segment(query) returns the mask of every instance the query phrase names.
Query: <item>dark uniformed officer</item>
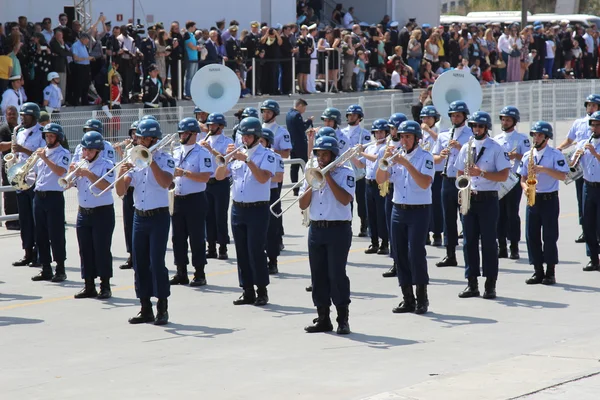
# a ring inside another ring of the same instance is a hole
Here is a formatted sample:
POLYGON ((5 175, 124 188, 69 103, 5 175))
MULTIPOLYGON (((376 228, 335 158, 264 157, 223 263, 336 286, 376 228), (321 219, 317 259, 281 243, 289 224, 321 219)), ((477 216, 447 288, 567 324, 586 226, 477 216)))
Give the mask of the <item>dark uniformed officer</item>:
POLYGON ((78 239, 82 278, 86 281, 84 288, 73 297, 78 298, 92 298, 107 299, 111 297, 110 279, 113 275, 111 246, 113 233, 115 225, 115 218, 113 194, 110 190, 103 194, 98 196, 100 192, 104 191, 114 180, 115 175, 114 171, 105 176, 114 166, 113 162, 102 157, 105 143, 102 136, 99 132, 91 131, 84 134, 81 141, 82 157, 88 162, 75 172, 76 177, 72 182, 77 187, 79 208, 77 217, 76 230, 78 239), (100 294, 96 291, 95 282, 95 277, 101 277, 100 294))
POLYGON ((398 132, 405 155, 398 154, 397 146, 389 146, 386 150, 383 157, 388 160, 395 154, 391 160, 393 164, 385 171, 377 168, 377 182, 382 183, 389 179, 394 184, 393 207, 391 222, 392 239, 399 283, 403 296, 403 301, 391 311, 395 313, 415 312, 422 315, 428 311, 427 285, 429 284, 426 255, 426 238, 429 227, 430 209, 432 200, 431 187, 435 173, 434 169, 433 156, 419 146, 419 141, 422 137, 422 132, 419 123, 415 121, 405 121, 400 124, 398 132), (416 285, 416 302, 412 285, 416 285))
MULTIPOLYGON (((346 111, 346 120, 348 124, 342 131, 344 138, 338 137, 338 141, 345 140, 347 144, 345 149, 340 141, 340 154, 344 152, 348 147, 352 147, 358 144, 368 144, 371 140, 371 136, 369 131, 361 127, 360 124, 364 118, 364 111, 360 105, 354 104, 348 107, 346 111)), ((353 159, 351 162, 355 171, 356 185, 356 195, 354 199, 357 205, 357 212, 361 221, 359 237, 367 237, 367 217, 366 194, 366 183, 364 179, 365 173, 364 169, 358 168, 357 159, 353 159)))
MULTIPOLYGON (((433 234, 433 246, 442 246, 443 218, 443 211, 441 195, 441 191, 443 178, 441 174, 444 165, 441 163, 435 165, 435 176, 432 185, 432 200, 430 224, 430 230, 433 234)), ((427 151, 432 152, 438 139, 438 128, 435 124, 440 120, 440 115, 437 110, 433 105, 426 105, 421 109, 420 116, 422 122, 421 127, 423 134, 423 138, 421 142, 421 147, 427 151)), ((429 233, 427 236, 427 244, 430 244, 429 233)))
MULTIPOLYGON (((206 191, 207 201, 206 224, 208 245, 207 258, 216 258, 227 261, 228 257, 227 246, 230 242, 230 238, 228 232, 228 217, 230 194, 230 175, 228 174, 224 180, 217 180, 213 171, 207 185, 206 191), (219 245, 219 251, 217 255, 217 242, 219 245)), ((228 146, 233 143, 231 139, 225 136, 223 133, 227 123, 225 116, 219 113, 211 113, 206 120, 206 125, 209 129, 209 133, 208 138, 199 142, 201 146, 205 148, 211 153, 213 165, 216 166, 215 157, 226 155, 228 146)))
POLYGON ((454 166, 457 171, 457 179, 462 179, 466 175, 470 185, 470 206, 467 213, 463 217, 465 269, 465 276, 468 280, 468 287, 458 295, 462 298, 466 298, 479 296, 477 277, 481 275, 480 268, 479 241, 481 240, 482 265, 483 275, 486 279, 483 297, 487 299, 492 299, 496 297, 496 283, 498 275, 498 263, 497 226, 499 210, 498 199, 498 191, 500 187, 500 182, 506 181, 511 166, 508 154, 501 145, 489 137, 492 126, 491 116, 487 113, 482 111, 477 111, 470 117, 468 124, 473 132, 473 142, 463 145, 454 166), (466 161, 469 156, 472 160, 471 165, 466 161))
MULTIPOLYGON (((281 218, 276 217, 270 212, 266 246, 266 252, 268 260, 268 266, 269 274, 276 274, 279 272, 277 258, 280 253, 280 244, 282 239, 281 234, 281 218)), ((271 179, 270 190, 270 206, 280 198, 281 190, 279 183, 283 181, 284 169, 283 160, 279 154, 273 151, 276 159, 276 168, 274 177, 271 179)), ((274 140, 274 136, 273 132, 266 128, 262 128, 262 137, 258 140, 262 146, 272 151, 271 147, 274 140)), ((279 202, 274 208, 274 212, 281 213, 281 203, 279 202)))
MULTIPOLYGON (((383 146, 379 151, 377 165, 384 155, 387 147, 392 146, 397 149, 401 147, 400 137, 398 133, 398 129, 401 123, 408 120, 407 119, 406 115, 402 113, 394 113, 389 117, 388 124, 390 128, 390 134, 391 140, 388 144, 388 146, 383 146)), ((391 221, 393 208, 393 204, 394 187, 393 183, 388 180, 387 183, 387 191, 385 203, 386 222, 390 244, 393 240, 392 236, 391 221)), ((394 246, 390 246, 390 254, 389 254, 393 261, 392 267, 381 275, 384 277, 393 277, 397 276, 397 267, 394 252, 394 246)))
MULTIPOLYGON (((563 151, 575 143, 588 139, 591 135, 589 120, 590 116, 595 112, 600 110, 600 94, 590 94, 584 103, 586 110, 586 116, 575 120, 567 135, 567 137, 557 148, 557 150, 563 151)), ((579 223, 583 228, 583 189, 584 179, 581 177, 575 181, 578 205, 579 223)), ((585 243, 585 236, 583 232, 575 241, 577 243, 585 243)))
POLYGON ((279 105, 276 101, 268 99, 261 104, 260 110, 262 115, 263 127, 270 130, 274 133, 275 138, 272 146, 272 150, 281 155, 282 159, 286 159, 289 158, 291 152, 292 146, 290 135, 286 128, 276 123, 276 118, 280 113, 280 109, 279 105))
POLYGON ((188 238, 192 255, 192 264, 196 270, 190 286, 201 286, 206 285, 205 269, 206 261, 206 246, 205 235, 207 204, 205 193, 206 183, 214 172, 214 166, 211 155, 206 148, 197 144, 197 136, 200 131, 200 124, 193 118, 186 118, 178 123, 179 138, 180 146, 174 150, 173 158, 175 159, 174 198, 174 204, 172 218, 173 232, 172 239, 175 262, 177 273, 169 282, 173 285, 190 283, 187 272, 188 258, 188 238))
MULTIPOLYGON (((521 237, 521 221, 519 215, 520 204, 522 193, 522 189, 520 184, 516 184, 503 198, 499 200, 499 216, 497 229, 499 250, 498 253, 498 258, 509 258, 515 260, 520 258, 518 245, 521 237), (507 238, 510 242, 510 257, 507 250, 507 238)), ((511 172, 516 174, 522 155, 531 148, 530 141, 526 135, 520 133, 515 129, 516 125, 520 120, 520 112, 515 106, 506 106, 499 112, 502 132, 493 139, 498 142, 508 154, 512 164, 511 172)))
MULTIPOLYGON (((239 133, 247 150, 238 151, 231 155, 234 161, 230 164, 220 165, 216 168, 215 176, 217 180, 223 180, 231 173, 233 182, 232 187, 233 204, 231 214, 231 224, 236 248, 239 282, 244 291, 241 297, 234 301, 234 305, 251 304, 262 306, 268 303, 267 287, 269 283, 269 277, 265 250, 267 231, 265 227, 269 220, 270 179, 275 175, 276 157, 259 143, 259 139, 262 135, 262 126, 258 119, 250 117, 240 122, 239 133), (255 284, 257 288, 256 294, 254 290, 255 284)), ((232 143, 227 150, 228 154, 234 151, 235 147, 232 143)))
POLYGON ((590 115, 589 124, 592 134, 589 140, 583 140, 577 143, 578 149, 574 156, 574 160, 569 160, 569 164, 572 165, 579 159, 579 163, 583 169, 583 175, 584 183, 583 190, 584 234, 586 241, 587 251, 590 261, 583 269, 585 271, 594 271, 600 269, 598 234, 600 227, 598 221, 600 217, 600 110, 590 115))
MULTIPOLYGON (((245 118, 249 117, 253 117, 258 119, 260 118, 258 109, 257 109, 253 107, 246 107, 242 112, 240 122, 245 118)), ((232 139, 234 140, 236 147, 238 147, 243 144, 242 142, 241 135, 237 135, 239 124, 237 124, 233 129, 232 139)))
MULTIPOLYGON (((46 143, 42 135, 42 128, 38 123, 40 115, 40 110, 38 105, 34 103, 26 103, 21 106, 20 113, 22 124, 17 128, 16 139, 17 143, 14 147, 14 150, 17 163, 26 161, 37 149, 45 147, 46 143)), ((23 249, 25 250, 25 254, 23 258, 13 263, 14 266, 36 265, 38 259, 38 255, 35 244, 35 230, 33 206, 34 198, 34 187, 27 190, 20 190, 16 193, 19 216, 20 233, 23 249)))
POLYGON ((387 120, 383 119, 376 119, 373 123, 371 129, 371 134, 375 137, 376 143, 367 147, 361 154, 361 168, 364 164, 366 171, 365 179, 366 189, 366 193, 367 215, 371 244, 365 252, 367 254, 389 254, 389 241, 385 210, 385 198, 380 193, 378 183, 375 178, 378 162, 378 154, 381 148, 385 147, 385 141, 390 132, 390 128, 387 120))
POLYGON ((62 127, 54 122, 44 126, 43 132, 47 147, 39 149, 34 153, 40 156, 34 168, 36 179, 35 194, 33 207, 35 222, 35 233, 38 250, 38 260, 42 267, 42 271, 31 279, 35 281, 50 280, 54 282, 63 282, 66 278, 65 266, 66 254, 64 189, 57 181, 65 175, 69 166, 71 155, 69 151, 60 145, 64 135, 62 127), (56 273, 53 277, 51 265, 52 259, 56 262, 56 273))
POLYGON ((208 131, 208 127, 205 124, 207 119, 209 115, 209 113, 200 109, 200 107, 195 106, 194 111, 195 119, 200 123, 201 131, 205 133, 209 132, 208 131))
MULTIPOLYGON (((129 186, 134 186, 134 205, 135 209, 132 240, 133 248, 133 265, 135 273, 135 281, 136 295, 141 301, 141 311, 137 316, 128 320, 132 324, 152 322, 157 325, 163 325, 168 323, 168 303, 167 299, 170 295, 170 289, 168 271, 165 265, 165 256, 169 233, 170 223, 168 189, 173 180, 175 165, 173 158, 161 150, 152 152, 153 159, 149 166, 142 168, 133 168, 132 164, 123 164, 119 171, 119 176, 116 185, 117 195, 122 196, 127 192, 129 186), (151 297, 158 297, 156 320, 152 308, 151 297)), ((139 144, 149 149, 156 144, 162 135, 159 123, 151 119, 147 119, 140 122, 136 132, 139 144)))
POLYGON ((144 103, 144 108, 158 108, 160 103, 164 107, 176 107, 176 100, 165 91, 161 80, 158 74, 158 67, 154 64, 150 64, 147 73, 148 75, 144 82, 144 91, 142 100, 144 103))
POLYGON ((457 211, 458 213, 458 190, 455 185, 456 177, 456 169, 454 166, 457 156, 461 148, 469 139, 472 135, 472 130, 466 124, 469 111, 465 102, 461 101, 455 101, 450 104, 448 111, 452 124, 450 131, 443 132, 440 134, 432 152, 434 156, 435 163, 443 165, 441 173, 443 177, 442 186, 442 204, 444 223, 444 244, 446 247, 446 257, 435 265, 438 267, 453 266, 458 266, 455 249, 458 244, 457 211))
POLYGON ((530 135, 532 139, 533 149, 524 154, 518 172, 521 176, 521 185, 526 198, 529 190, 535 190, 535 205, 526 207, 526 234, 529 263, 534 266, 534 275, 525 282, 529 284, 537 284, 541 283, 550 285, 555 283, 555 267, 558 262, 558 250, 557 243, 559 235, 559 227, 558 222, 560 210, 558 190, 560 181, 565 179, 569 168, 564 156, 560 151, 548 145, 548 140, 553 139, 553 129, 550 123, 543 121, 537 121, 530 130, 530 135), (530 172, 534 174, 537 184, 533 187, 528 187, 527 182, 530 172), (548 266, 544 275, 544 262, 548 266), (529 167, 533 162, 533 172, 529 167))
MULTIPOLYGON (((299 206, 303 210, 309 208, 310 222, 308 237, 308 246, 311 274, 313 303, 317 308, 318 316, 313 325, 305 327, 305 331, 311 333, 332 331, 333 327, 329 316, 331 303, 335 304, 337 311, 337 334, 350 334, 350 329, 348 321, 350 298, 350 282, 346 272, 347 259, 352 240, 352 232, 351 228, 352 216, 351 204, 356 184, 354 173, 351 167, 344 165, 338 165, 325 175, 325 186, 320 190, 314 190, 305 182, 300 194, 299 206)), ((324 136, 318 139, 313 148, 319 169, 323 169, 333 162, 340 153, 335 138, 324 136)))

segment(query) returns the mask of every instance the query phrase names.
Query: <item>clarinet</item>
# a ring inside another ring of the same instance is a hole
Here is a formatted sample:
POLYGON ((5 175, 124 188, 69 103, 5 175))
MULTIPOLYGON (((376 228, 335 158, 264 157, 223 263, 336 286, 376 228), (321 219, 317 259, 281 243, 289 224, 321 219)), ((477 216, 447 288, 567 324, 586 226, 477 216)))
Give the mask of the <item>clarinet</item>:
MULTIPOLYGON (((447 171, 450 157, 450 153, 449 153, 445 163, 442 175, 443 176, 447 177, 447 171)), ((455 127, 453 126, 451 130, 451 135, 449 141, 449 142, 453 140, 454 139, 455 127)), ((448 144, 447 148, 450 152, 451 150, 450 144, 448 144)))

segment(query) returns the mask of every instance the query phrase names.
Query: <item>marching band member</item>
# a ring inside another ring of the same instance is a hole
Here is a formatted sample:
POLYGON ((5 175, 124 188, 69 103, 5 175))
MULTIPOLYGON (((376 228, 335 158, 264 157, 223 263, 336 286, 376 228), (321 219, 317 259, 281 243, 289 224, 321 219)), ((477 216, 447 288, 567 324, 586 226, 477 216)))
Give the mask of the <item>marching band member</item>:
MULTIPOLYGON (((443 169, 443 164, 440 163, 435 165, 436 173, 432 185, 432 202, 430 222, 430 231, 433 232, 433 243, 431 243, 428 232, 426 243, 437 247, 442 245, 443 219, 443 214, 441 196, 442 179, 441 172, 443 169)), ((422 108, 420 112, 420 117, 422 121, 421 128, 423 133, 422 146, 424 150, 432 152, 438 139, 438 128, 435 124, 439 121, 440 116, 435 107, 431 105, 427 105, 422 108)))
MULTIPOLYGON (((133 198, 134 187, 130 186, 122 199, 123 224, 124 230, 125 240, 128 257, 125 263, 119 266, 120 269, 133 269, 132 252, 133 220, 134 220, 134 196, 133 198)), ((124 154, 122 147, 117 147, 115 151, 119 152, 121 157, 127 156, 131 153, 131 149, 138 144, 137 139, 136 132, 139 121, 134 121, 131 125, 128 132, 131 141, 130 145, 133 146, 124 154)))
MULTIPOLYGON (((345 165, 338 165, 333 169, 324 175, 325 185, 321 190, 313 190, 306 181, 300 192, 299 206, 303 210, 309 208, 310 220, 308 239, 309 262, 311 270, 312 292, 313 302, 317 309, 318 316, 313 325, 304 328, 308 333, 333 331, 333 326, 329 316, 331 303, 335 304, 337 311, 337 334, 350 334, 348 319, 350 299, 350 282, 346 272, 347 259, 352 240, 351 222, 352 218, 351 204, 355 189, 355 177, 352 168, 345 165)), ((338 157, 339 151, 336 139, 322 135, 316 142, 313 149, 320 170, 324 169, 338 157)))
POLYGON ((197 106, 196 107, 195 105, 193 113, 194 112, 195 119, 199 122, 201 129, 202 132, 207 133, 209 130, 205 123, 206 123, 209 113, 204 111, 197 106))
POLYGON ((232 189, 233 203, 231 214, 231 222, 237 256, 239 282, 244 291, 238 300, 233 301, 233 305, 253 304, 257 306, 265 306, 268 302, 268 296, 267 287, 269 283, 269 277, 265 249, 267 230, 265 226, 269 218, 270 179, 275 175, 275 156, 258 142, 262 134, 262 127, 259 120, 249 116, 241 122, 238 131, 247 150, 232 153, 235 149, 233 144, 229 145, 227 151, 234 161, 230 164, 220 165, 216 168, 215 176, 217 180, 223 180, 231 173, 233 181, 232 189), (256 284, 257 292, 253 291, 256 284))
POLYGON ((569 169, 568 164, 560 150, 552 148, 547 142, 553 138, 553 129, 550 123, 543 121, 537 121, 530 130, 530 135, 532 139, 533 149, 524 154, 518 172, 521 176, 521 186, 527 197, 529 190, 535 191, 535 204, 526 206, 526 236, 529 261, 534 267, 534 273, 532 277, 526 280, 526 284, 545 284, 550 285, 555 283, 555 267, 558 262, 558 251, 557 244, 559 233, 558 221, 560 212, 559 197, 559 181, 564 180, 569 169), (531 174, 537 181, 536 187, 529 187, 527 183, 531 174), (544 262, 548 266, 544 275, 544 262))
MULTIPOLYGON (((568 133, 567 137, 557 148, 557 150, 563 151, 575 143, 588 139, 591 135, 589 120, 590 116, 595 112, 600 110, 600 95, 596 94, 590 94, 584 103, 586 110, 586 115, 582 118, 575 120, 568 133)), ((582 201, 584 178, 582 177, 575 181, 578 206, 579 224, 583 227, 583 199, 582 201)), ((585 243, 585 236, 583 232, 575 241, 577 243, 585 243)))
MULTIPOLYGON (((517 183, 499 202, 499 215, 497 228, 498 242, 499 247, 498 254, 498 258, 508 258, 515 260, 520 259, 518 246, 521 236, 521 220, 519 216, 519 210, 522 193, 521 185, 517 183), (507 238, 510 242, 510 256, 507 250, 507 238)), ((511 171, 516 174, 518 168, 523 155, 527 151, 531 148, 529 137, 516 131, 516 124, 520 122, 520 112, 515 106, 506 106, 499 112, 502 132, 493 139, 500 144, 509 156, 512 165, 511 171)))
POLYGON ((455 101, 450 104, 448 114, 452 123, 451 129, 440 134, 432 152, 434 156, 435 164, 441 164, 442 186, 442 205, 444 224, 444 244, 446 247, 446 255, 444 259, 436 264, 437 267, 458 266, 455 249, 458 244, 457 212, 458 210, 458 190, 455 185, 456 177, 456 169, 454 165, 458 154, 463 145, 469 140, 473 133, 471 129, 466 124, 469 111, 465 102, 461 101, 455 101))
MULTIPOLYGON (((227 246, 230 242, 228 230, 228 217, 230 198, 230 179, 216 180, 214 171, 207 183, 206 194, 207 201, 206 226, 208 249, 206 255, 207 258, 217 258, 223 260, 228 260, 227 246), (219 250, 217 255, 217 242, 219 245, 219 250)), ((217 165, 214 157, 226 155, 228 146, 234 142, 222 133, 227 126, 227 122, 225 116, 219 113, 211 113, 205 121, 209 130, 207 136, 198 143, 211 153, 213 166, 217 165)), ((230 173, 225 177, 230 178, 230 173)))
MULTIPOLYGON (((368 130, 361 127, 360 124, 364 117, 364 113, 363 108, 359 105, 354 104, 349 106, 346 111, 346 120, 348 125, 343 129, 344 139, 347 143, 347 148, 342 141, 342 137, 338 135, 338 141, 340 145, 340 153, 342 153, 348 148, 360 144, 367 145, 371 140, 371 136, 368 130)), ((364 171, 361 167, 358 172, 356 168, 360 165, 357 159, 352 159, 351 162, 355 168, 356 188, 356 195, 354 199, 357 205, 357 212, 361 221, 359 237, 366 237, 368 223, 367 216, 366 193, 366 183, 364 177, 364 171)))
MULTIPOLYGON (((269 274, 276 274, 279 272, 277 258, 280 253, 280 245, 282 238, 281 218, 277 218, 271 213, 269 213, 269 220, 266 244, 266 252, 268 260, 268 268, 269 274)), ((284 173, 284 164, 280 155, 273 151, 271 147, 275 139, 273 132, 266 128, 263 128, 259 143, 264 147, 272 151, 275 156, 275 161, 276 167, 274 176, 271 180, 270 189, 270 198, 269 207, 280 198, 281 190, 279 183, 282 182, 284 173)), ((281 213, 281 204, 280 201, 273 211, 281 213)))
MULTIPOLYGON (((253 107, 246 107, 242 112, 240 121, 248 117, 253 117, 259 119, 259 113, 257 109, 253 107)), ((242 140, 241 135, 238 135, 237 132, 239 127, 238 123, 233 129, 232 140, 233 138, 236 148, 242 145, 242 140)))
POLYGON ((66 255, 65 213, 64 188, 59 185, 58 180, 65 175, 69 166, 71 155, 69 151, 61 146, 61 142, 64 138, 63 128, 54 122, 44 126, 43 133, 47 146, 34 151, 39 158, 33 170, 36 176, 35 195, 33 205, 33 209, 35 221, 35 233, 38 252, 38 261, 42 266, 42 271, 31 279, 34 281, 44 281, 61 282, 66 279, 65 265, 66 255), (51 269, 52 255, 56 265, 56 272, 54 276, 51 269))
POLYGON ((455 164, 458 180, 463 175, 467 174, 470 185, 470 205, 467 214, 463 216, 465 267, 465 276, 468 280, 468 287, 459 294, 460 298, 476 297, 480 295, 477 281, 480 274, 479 240, 481 239, 482 266, 483 274, 486 278, 485 287, 483 298, 492 299, 496 297, 496 283, 498 275, 498 251, 496 226, 498 221, 499 208, 498 201, 498 191, 501 182, 506 181, 511 166, 509 157, 501 145, 489 137, 492 126, 492 120, 488 113, 481 111, 477 111, 469 118, 468 125, 473 131, 473 146, 468 143, 463 145, 455 164), (472 157, 472 164, 468 163, 468 157, 472 157))
POLYGON ((600 270, 598 234, 596 233, 600 231, 598 221, 600 217, 600 156, 599 152, 600 148, 600 111, 596 111, 590 116, 589 123, 592 133, 591 139, 583 140, 577 143, 578 149, 569 164, 580 163, 583 170, 583 177, 584 181, 583 192, 583 225, 588 255, 591 261, 582 269, 585 271, 593 271, 600 270))
POLYGON ((282 159, 287 159, 290 155, 292 147, 290 135, 286 128, 277 124, 276 118, 280 113, 280 109, 279 105, 276 101, 267 99, 263 102, 260 107, 263 123, 263 127, 273 131, 275 139, 272 145, 272 150, 279 154, 282 159))
POLYGON ((365 250, 365 254, 371 254, 375 253, 385 255, 389 254, 389 239, 386 221, 385 206, 385 197, 381 196, 378 184, 375 178, 378 160, 378 154, 381 149, 385 147, 385 141, 390 132, 390 128, 387 120, 383 119, 376 119, 372 125, 371 132, 375 138, 378 144, 369 146, 361 152, 361 167, 366 169, 366 174, 365 178, 366 190, 367 217, 371 242, 369 248, 365 250))
POLYGON ((180 146, 175 149, 173 156, 175 160, 174 197, 173 213, 171 218, 173 230, 172 239, 174 256, 177 273, 170 281, 170 285, 185 284, 190 284, 190 286, 201 286, 206 285, 205 269, 206 259, 205 223, 207 210, 207 203, 205 194, 206 183, 214 172, 214 166, 211 155, 206 148, 197 144, 197 136, 200 131, 200 124, 193 118, 185 118, 179 122, 178 129, 180 146), (188 238, 192 255, 192 264, 196 270, 191 284, 188 277, 187 268, 189 262, 188 255, 188 238))
MULTIPOLYGON (((42 129, 38 122, 40 115, 40 110, 37 104, 28 102, 22 105, 19 112, 22 121, 21 125, 16 127, 16 143, 13 150, 18 163, 26 161, 37 149, 44 148, 46 144, 42 135, 42 129)), ((34 198, 34 188, 24 190, 17 190, 16 194, 18 209, 21 241, 25 253, 23 258, 17 261, 13 262, 12 266, 36 265, 38 261, 38 253, 36 249, 34 214, 33 208, 34 198)))
MULTIPOLYGON (((405 114, 401 113, 395 113, 390 116, 388 123, 390 130, 390 134, 391 140, 390 145, 397 149, 401 147, 400 137, 398 133, 398 129, 401 123, 408 120, 405 114)), ((392 235, 391 222, 393 207, 394 184, 388 180, 387 183, 387 193, 385 197, 385 216, 390 244, 393 240, 392 235)), ((388 271, 381 273, 383 277, 397 277, 397 267, 394 252, 394 245, 389 246, 390 252, 389 256, 393 259, 393 264, 388 271)), ((383 157, 388 146, 383 146, 379 151, 377 165, 383 157)))
MULTIPOLYGON (((91 131, 97 132, 103 135, 103 125, 101 121, 94 119, 90 119, 86 121, 83 127, 83 132, 84 134, 91 131)), ((111 143, 105 140, 104 141, 104 148, 101 157, 113 162, 115 161, 115 152, 113 147, 111 143)), ((76 164, 81 160, 82 148, 82 144, 77 144, 69 169, 69 173, 73 170, 76 164)))
POLYGON ((76 227, 81 265, 81 273, 85 283, 84 288, 78 293, 74 295, 75 299, 90 298, 107 299, 111 297, 110 279, 113 275, 111 246, 115 222, 114 202, 111 189, 97 197, 95 196, 114 182, 114 171, 105 176, 114 166, 114 162, 102 157, 105 143, 100 132, 90 131, 83 135, 81 142, 82 151, 81 158, 87 160, 87 165, 81 166, 75 173, 77 178, 72 181, 77 188, 79 206, 76 227), (95 281, 96 276, 101 278, 100 293, 96 292, 95 281))
MULTIPOLYGON (((173 158, 163 151, 153 151, 152 160, 149 166, 142 168, 133 168, 132 164, 126 163, 121 166, 118 176, 116 186, 117 195, 122 196, 127 192, 129 186, 133 186, 137 189, 133 192, 135 209, 132 240, 133 248, 133 265, 135 273, 135 283, 136 295, 141 301, 141 310, 137 316, 129 319, 129 323, 136 324, 152 322, 156 325, 163 325, 168 323, 168 303, 167 299, 170 295, 170 288, 168 271, 165 265, 165 255, 169 235, 170 219, 168 204, 168 189, 172 182, 175 166, 173 158), (151 297, 158 298, 156 319, 152 308, 151 297)), ((138 144, 150 149, 162 137, 161 127, 157 121, 148 118, 140 121, 137 128, 138 144)))
POLYGON ((404 156, 398 153, 395 146, 389 146, 386 150, 383 157, 394 163, 384 172, 381 168, 377 168, 377 183, 383 183, 388 179, 394 184, 393 207, 391 223, 393 252, 397 268, 397 273, 404 300, 391 311, 395 313, 403 313, 414 312, 418 314, 427 313, 429 304, 427 293, 427 286, 429 282, 426 255, 426 235, 429 225, 431 198, 431 187, 435 171, 434 170, 433 156, 418 145, 419 141, 422 137, 422 133, 419 123, 412 121, 406 121, 401 123, 398 129, 402 148, 405 152, 404 156), (416 302, 412 285, 416 285, 416 302))

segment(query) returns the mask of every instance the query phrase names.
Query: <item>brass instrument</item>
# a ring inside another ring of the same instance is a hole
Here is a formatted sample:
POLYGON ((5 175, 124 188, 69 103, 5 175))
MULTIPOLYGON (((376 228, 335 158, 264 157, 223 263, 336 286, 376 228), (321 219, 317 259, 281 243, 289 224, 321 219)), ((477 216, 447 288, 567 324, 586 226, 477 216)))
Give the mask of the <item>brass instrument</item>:
POLYGON ((532 149, 529 156, 528 169, 528 173, 526 181, 527 187, 526 192, 527 202, 528 206, 533 207, 535 204, 536 198, 535 200, 536 194, 536 186, 538 182, 534 168, 535 164, 533 151, 532 149))
POLYGON ((89 166, 89 162, 86 159, 82 159, 76 166, 73 171, 72 171, 62 178, 59 178, 58 183, 62 188, 67 189, 72 183, 76 177, 75 176, 76 172, 80 169, 82 168, 86 168, 89 166))
MULTIPOLYGON (((383 183, 378 185, 379 191, 380 196, 384 197, 388 195, 389 191, 389 179, 384 182, 383 183)), ((386 147, 390 145, 391 143, 392 137, 393 136, 389 135, 387 140, 386 141, 386 147)))
POLYGON ((472 148, 474 138, 472 135, 468 142, 467 149, 467 159, 465 165, 464 170, 462 175, 456 178, 455 184, 458 190, 459 188, 458 198, 458 202, 460 206, 460 212, 462 215, 466 215, 470 209, 471 189, 472 183, 470 175, 469 170, 474 164, 472 148))
MULTIPOLYGON (((570 170, 570 172, 574 173, 578 171, 579 164, 581 160, 581 158, 586 149, 585 150, 585 145, 579 150, 583 150, 580 154, 576 155, 572 161, 569 166, 570 170)), ((592 134, 589 139, 586 143, 586 145, 591 143, 594 138, 592 134)))
POLYGON ((233 155, 239 151, 247 151, 248 149, 246 145, 241 145, 229 153, 225 155, 216 155, 215 159, 217 166, 221 166, 226 165, 232 160, 233 155))
POLYGON ((378 168, 382 170, 382 171, 386 171, 394 164, 393 159, 397 156, 399 155, 403 157, 406 156, 407 152, 405 148, 404 147, 400 147, 397 151, 387 158, 382 158, 379 162, 378 168))
MULTIPOLYGON (((27 160, 13 165, 7 172, 7 176, 9 183, 13 186, 18 190, 28 190, 33 185, 26 182, 27 176, 31 170, 35 165, 39 158, 38 154, 34 152, 27 160)), ((46 151, 47 147, 43 149, 46 151)))
POLYGON ((16 129, 12 132, 11 139, 11 153, 6 154, 3 158, 3 160, 5 164, 5 170, 6 172, 16 164, 17 160, 17 156, 15 152, 15 145, 17 144, 16 133, 16 129))

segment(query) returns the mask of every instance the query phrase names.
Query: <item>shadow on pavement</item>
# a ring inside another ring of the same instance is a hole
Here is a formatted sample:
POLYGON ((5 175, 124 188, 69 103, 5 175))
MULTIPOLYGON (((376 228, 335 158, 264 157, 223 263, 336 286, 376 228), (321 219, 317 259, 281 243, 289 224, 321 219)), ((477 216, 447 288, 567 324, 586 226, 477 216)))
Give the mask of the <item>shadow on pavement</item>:
POLYGON ((372 348, 377 349, 389 349, 394 347, 410 345, 417 344, 421 342, 412 340, 402 339, 394 337, 371 335, 363 333, 352 332, 351 334, 347 335, 338 335, 333 331, 332 335, 345 339, 362 343, 372 348))
POLYGON ((422 316, 430 319, 434 322, 437 322, 444 325, 443 328, 450 328, 460 326, 472 325, 477 324, 493 324, 499 322, 496 320, 487 318, 483 318, 468 316, 461 315, 439 314, 434 312, 430 312, 422 316))
POLYGON ((0 316, 0 327, 12 325, 32 324, 36 324, 44 322, 44 321, 45 320, 14 317, 8 317, 0 316))
POLYGON ((38 300, 42 298, 41 296, 32 296, 28 295, 12 294, 0 293, 0 301, 12 301, 17 300, 15 301, 34 300, 38 300))
POLYGON ((494 301, 502 305, 510 307, 540 308, 567 308, 569 304, 561 303, 544 301, 521 299, 512 298, 504 297, 497 297, 494 301))

